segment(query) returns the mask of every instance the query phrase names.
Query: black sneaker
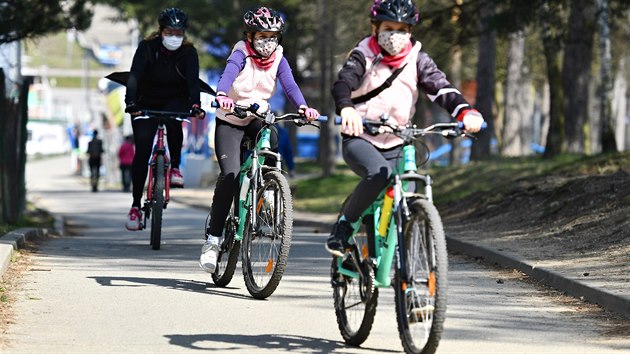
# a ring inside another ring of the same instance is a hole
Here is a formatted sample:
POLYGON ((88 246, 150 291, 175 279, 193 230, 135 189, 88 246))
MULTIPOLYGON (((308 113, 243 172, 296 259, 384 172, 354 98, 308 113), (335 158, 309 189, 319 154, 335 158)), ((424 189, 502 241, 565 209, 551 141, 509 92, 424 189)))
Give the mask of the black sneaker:
POLYGON ((341 220, 336 223, 333 227, 331 235, 327 240, 325 247, 328 252, 335 256, 341 257, 344 253, 347 246, 348 246, 347 241, 354 231, 354 229, 351 223, 345 220, 341 220))

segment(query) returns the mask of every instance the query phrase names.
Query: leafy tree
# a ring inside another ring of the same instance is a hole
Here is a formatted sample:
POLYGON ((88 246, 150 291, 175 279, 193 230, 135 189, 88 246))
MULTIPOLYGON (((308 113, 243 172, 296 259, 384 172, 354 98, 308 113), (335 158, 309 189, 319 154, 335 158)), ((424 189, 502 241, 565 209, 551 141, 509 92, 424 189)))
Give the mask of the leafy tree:
POLYGON ((93 2, 89 0, 62 1, 54 0, 22 0, 14 1, 0 1, 0 35, 0 44, 27 38, 33 38, 56 32, 63 29, 74 28, 81 30, 88 28, 93 14, 89 5, 93 2))

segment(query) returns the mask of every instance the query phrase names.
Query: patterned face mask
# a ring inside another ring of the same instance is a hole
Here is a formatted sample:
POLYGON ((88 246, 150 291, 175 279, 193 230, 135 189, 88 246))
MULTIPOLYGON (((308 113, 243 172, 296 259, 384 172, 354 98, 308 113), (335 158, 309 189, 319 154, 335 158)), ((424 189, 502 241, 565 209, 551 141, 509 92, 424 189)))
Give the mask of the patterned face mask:
POLYGON ((403 31, 383 31, 378 33, 378 44, 388 53, 393 56, 397 55, 406 48, 409 43, 410 38, 411 34, 407 32, 403 31))
POLYGON ((271 56, 278 46, 278 37, 268 37, 270 38, 256 39, 253 42, 253 47, 255 51, 265 58, 269 58, 271 56))

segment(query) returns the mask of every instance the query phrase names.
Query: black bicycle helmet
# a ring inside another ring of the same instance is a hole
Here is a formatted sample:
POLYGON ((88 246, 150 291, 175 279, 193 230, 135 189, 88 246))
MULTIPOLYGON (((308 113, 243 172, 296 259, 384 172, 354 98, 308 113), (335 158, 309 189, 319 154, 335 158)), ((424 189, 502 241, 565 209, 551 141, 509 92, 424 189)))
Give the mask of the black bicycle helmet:
POLYGON ((370 16, 373 21, 389 21, 406 23, 413 26, 417 24, 419 17, 418 11, 412 0, 375 0, 372 6, 370 16))
POLYGON ((252 10, 248 11, 244 14, 243 19, 246 32, 274 32, 283 33, 285 24, 281 16, 274 9, 262 6, 252 10))
POLYGON ((176 29, 182 30, 186 30, 187 28, 188 17, 183 11, 178 8, 165 8, 160 14, 158 18, 158 23, 161 30, 166 27, 176 29))

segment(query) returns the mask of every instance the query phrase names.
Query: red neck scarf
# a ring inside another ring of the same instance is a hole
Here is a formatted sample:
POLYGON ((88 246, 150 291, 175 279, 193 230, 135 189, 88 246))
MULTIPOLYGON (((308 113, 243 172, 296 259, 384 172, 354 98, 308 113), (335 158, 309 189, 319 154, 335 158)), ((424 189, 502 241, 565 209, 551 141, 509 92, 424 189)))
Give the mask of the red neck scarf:
POLYGON ((382 50, 375 36, 373 34, 369 40, 368 44, 373 53, 377 55, 383 51, 383 58, 381 63, 388 65, 394 68, 399 68, 413 47, 413 46, 410 40, 407 47, 398 54, 393 56, 382 50))
POLYGON ((273 64, 275 60, 276 56, 275 50, 272 55, 268 58, 262 58, 251 46, 249 41, 245 41, 248 54, 249 57, 253 60, 254 64, 264 70, 268 70, 273 64))

